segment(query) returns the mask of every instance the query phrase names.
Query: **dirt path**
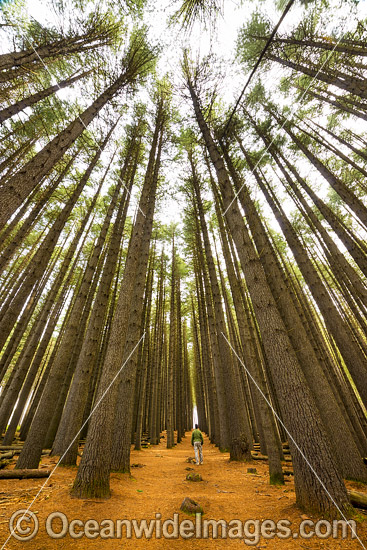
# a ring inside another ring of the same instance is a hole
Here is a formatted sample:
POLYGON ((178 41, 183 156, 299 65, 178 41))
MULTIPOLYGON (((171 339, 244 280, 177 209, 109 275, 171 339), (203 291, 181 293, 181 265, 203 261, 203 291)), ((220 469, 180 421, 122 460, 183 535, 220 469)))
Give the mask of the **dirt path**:
MULTIPOLYGON (((200 550, 247 547, 243 539, 221 539, 221 529, 217 539, 204 539, 192 538, 185 541, 181 536, 177 539, 156 538, 155 531, 152 538, 126 539, 125 528, 121 538, 91 539, 84 536, 76 540, 67 533, 63 538, 55 540, 46 532, 45 522, 50 513, 58 511, 65 514, 69 522, 77 518, 84 523, 89 519, 96 520, 107 536, 117 532, 117 520, 130 519, 143 520, 160 519, 161 523, 179 513, 179 520, 196 520, 180 512, 180 506, 185 496, 191 497, 203 506, 205 514, 203 519, 222 519, 229 523, 233 519, 244 521, 269 519, 276 522, 282 519, 292 521, 291 530, 297 533, 300 522, 306 518, 295 505, 294 486, 292 480, 281 487, 273 487, 268 484, 267 464, 258 461, 250 465, 229 462, 228 453, 220 453, 206 438, 204 446, 204 463, 201 467, 189 464, 185 460, 194 453, 190 444, 190 433, 187 433, 182 443, 170 450, 166 450, 164 438, 159 446, 132 453, 131 462, 145 465, 139 468, 132 468, 132 476, 124 474, 111 474, 112 498, 106 501, 80 501, 69 496, 69 490, 75 476, 75 469, 58 468, 32 507, 39 521, 39 532, 33 539, 26 542, 10 539, 4 547, 9 550, 27 548, 31 550, 67 549, 82 550, 88 547, 94 550, 147 549, 191 548, 200 550), (202 475, 204 481, 197 483, 186 481, 186 476, 190 467, 202 475), (257 475, 247 473, 247 466, 256 467, 257 475), (108 519, 113 521, 107 532, 107 523, 101 524, 102 520, 108 519)), ((14 511, 27 507, 43 484, 42 480, 0 480, 0 550, 9 534, 8 519, 14 511)), ((313 549, 361 549, 362 545, 356 540, 309 539, 293 538, 282 540, 276 536, 272 539, 260 538, 257 545, 255 534, 246 539, 256 548, 313 549)), ((358 535, 366 546, 367 539, 367 523, 361 514, 357 527, 358 535)), ((53 466, 56 461, 47 457, 42 460, 42 465, 53 466)), ((61 519, 56 519, 53 524, 55 531, 61 531, 61 519)), ((88 524, 93 535, 93 524, 88 524)), ((75 531, 81 530, 77 525, 75 531)), ((191 528, 186 525, 190 534, 191 528)))

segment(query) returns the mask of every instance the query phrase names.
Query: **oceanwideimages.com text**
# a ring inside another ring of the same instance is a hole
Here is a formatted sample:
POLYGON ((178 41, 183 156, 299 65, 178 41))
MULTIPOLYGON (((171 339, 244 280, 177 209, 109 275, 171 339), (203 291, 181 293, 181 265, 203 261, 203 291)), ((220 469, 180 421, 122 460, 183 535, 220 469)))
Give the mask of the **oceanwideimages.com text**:
POLYGON ((255 546, 263 539, 270 539, 277 538, 282 540, 293 539, 352 539, 357 537, 357 527, 355 521, 334 520, 330 521, 323 519, 316 521, 305 519, 296 528, 289 519, 281 519, 277 521, 270 519, 249 519, 245 520, 235 519, 230 520, 205 518, 198 514, 193 519, 183 518, 176 512, 172 518, 163 520, 160 513, 155 514, 154 518, 148 519, 119 519, 115 520, 105 519, 98 521, 94 519, 82 520, 78 518, 70 519, 63 512, 57 511, 49 514, 42 526, 35 513, 25 510, 19 510, 10 517, 9 526, 11 535, 18 540, 26 541, 34 538, 39 532, 44 531, 51 539, 60 539, 69 536, 73 539, 130 539, 134 538, 139 539, 196 539, 242 539, 246 545, 255 546))

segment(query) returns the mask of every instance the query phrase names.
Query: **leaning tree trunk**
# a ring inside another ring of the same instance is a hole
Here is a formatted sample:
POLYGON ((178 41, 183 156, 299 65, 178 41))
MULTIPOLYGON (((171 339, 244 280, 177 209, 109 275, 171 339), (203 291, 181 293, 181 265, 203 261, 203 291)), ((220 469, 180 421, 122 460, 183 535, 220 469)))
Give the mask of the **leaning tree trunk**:
POLYGON ((7 428, 5 436, 2 445, 9 445, 12 443, 18 424, 23 412, 33 384, 35 380, 48 345, 51 339, 54 330, 62 312, 65 303, 68 290, 67 284, 70 280, 66 280, 65 286, 48 320, 47 326, 42 338, 23 385, 19 394, 16 408, 13 412, 11 420, 7 428))
POLYGON ((38 63, 40 58, 47 59, 55 57, 59 58, 74 53, 79 53, 86 50, 95 48, 106 43, 107 36, 102 37, 102 40, 97 37, 95 33, 91 33, 87 31, 86 33, 60 39, 38 47, 20 51, 16 51, 0 55, 0 70, 2 71, 16 67, 23 67, 35 62, 38 63))
POLYGON ((93 414, 91 418, 86 442, 82 458, 71 494, 79 498, 106 497, 110 496, 110 462, 111 458, 113 417, 117 398, 117 387, 114 383, 121 370, 121 360, 124 354, 125 342, 128 328, 129 316, 135 284, 135 270, 139 264, 141 243, 145 222, 145 213, 148 207, 154 166, 155 153, 157 146, 159 129, 156 125, 147 171, 149 175, 145 179, 138 210, 130 241, 120 293, 115 313, 105 360, 96 398, 98 404, 97 413, 93 414))
POLYGON ((273 380, 276 387, 288 433, 293 460, 297 502, 302 508, 328 514, 332 516, 338 515, 338 509, 345 514, 349 514, 351 508, 343 481, 333 459, 327 444, 327 439, 314 402, 300 368, 285 327, 267 283, 264 272, 246 229, 233 192, 225 167, 202 114, 197 97, 188 74, 189 88, 197 120, 212 162, 215 168, 221 191, 226 219, 235 242, 261 332, 263 343, 273 374, 273 380), (337 511, 330 498, 330 494, 338 507, 337 511))
MULTIPOLYGON (((275 256, 268 241, 260 219, 246 187, 239 193, 257 248, 261 253, 263 264, 269 284, 285 323, 294 349, 296 349, 299 362, 309 386, 316 400, 317 405, 330 437, 335 456, 342 473, 347 477, 364 480, 367 473, 355 443, 350 432, 336 403, 331 388, 325 379, 324 374, 293 303, 293 298, 282 280, 282 275, 275 256)), ((259 184, 262 185, 258 174, 244 148, 241 147, 251 168, 259 184)), ((229 156, 225 153, 226 158, 232 177, 236 182, 237 176, 229 156)), ((238 180, 235 186, 238 191, 242 186, 238 180)))
POLYGON ((3 187, 0 192, 0 225, 3 225, 12 215, 25 199, 32 190, 45 176, 51 172, 55 165, 102 109, 116 94, 122 87, 127 85, 135 78, 141 67, 138 62, 137 67, 132 67, 128 66, 124 72, 120 75, 112 85, 108 88, 82 113, 75 119, 11 178, 5 182, 3 187))
POLYGON ((350 281, 351 285, 350 290, 358 304, 360 300, 365 308, 367 306, 367 290, 361 279, 351 265, 340 251, 312 209, 304 198, 299 189, 281 161, 276 151, 270 151, 274 159, 285 177, 299 204, 302 208, 304 217, 311 229, 316 231, 320 236, 323 248, 325 245, 328 252, 328 259, 332 269, 337 269, 337 275, 342 277, 346 282, 350 281))
MULTIPOLYGON (((14 254, 19 248, 20 245, 31 230, 32 226, 44 207, 48 202, 59 185, 63 180, 69 171, 79 151, 77 151, 68 162, 59 176, 55 178, 53 182, 42 192, 36 203, 29 213, 29 207, 27 208, 28 216, 25 220, 23 219, 20 229, 15 233, 6 247, 2 250, 0 260, 0 272, 2 272, 11 260, 14 254)), ((3 234, 1 238, 5 238, 3 234)))
POLYGON ((217 216, 221 237, 223 255, 225 260, 226 268, 234 304, 244 359, 244 362, 255 384, 252 383, 254 390, 260 413, 261 423, 264 433, 264 438, 269 460, 269 467, 270 483, 281 483, 284 481, 281 462, 282 457, 279 444, 277 438, 276 428, 272 412, 263 397, 257 393, 260 390, 267 398, 270 402, 270 397, 262 370, 262 366, 257 357, 247 321, 238 281, 235 272, 227 239, 226 230, 220 208, 219 197, 213 181, 211 179, 214 196, 217 216))
POLYGON ((308 66, 304 64, 294 62, 289 59, 284 59, 279 56, 271 54, 267 54, 267 58, 272 61, 275 61, 284 66, 305 74, 315 79, 335 86, 341 89, 367 100, 367 86, 365 80, 355 78, 345 74, 345 78, 328 73, 315 67, 308 66))
POLYGON ((293 175, 303 190, 304 189, 325 219, 344 245, 364 275, 367 276, 367 249, 365 243, 350 233, 350 231, 337 217, 327 204, 323 202, 307 183, 299 174, 295 167, 291 165, 284 155, 282 155, 282 159, 285 165, 293 175))
MULTIPOLYGON (((119 378, 119 383, 113 430, 114 436, 111 452, 111 461, 110 468, 114 471, 129 471, 130 465, 130 454, 136 375, 138 354, 133 352, 142 336, 142 316, 144 301, 144 291, 146 283, 147 271, 156 199, 156 193, 159 177, 160 163, 164 131, 161 127, 159 140, 150 190, 150 195, 141 243, 140 257, 135 276, 135 283, 125 345, 123 360, 124 367, 119 378)), ((161 124, 162 113, 158 114, 157 125, 161 124)))
MULTIPOLYGON (((26 375, 28 380, 26 387, 30 390, 29 384, 32 384, 32 378, 36 375, 42 356, 40 353, 42 348, 37 349, 41 337, 47 324, 46 334, 51 338, 50 328, 55 326, 58 316, 50 323, 49 321, 55 316, 58 306, 55 300, 59 292, 66 274, 92 211, 95 205, 100 189, 99 188, 67 252, 49 293, 44 304, 38 324, 32 328, 32 331, 14 368, 16 373, 15 378, 9 388, 9 395, 4 396, 4 391, 2 396, 3 398, 0 409, 0 432, 2 432, 10 411, 11 404, 15 401, 26 375), (36 356, 37 360, 33 361, 32 359, 37 348, 36 356), (31 363, 31 371, 27 374, 28 368, 31 363), (14 396, 13 401, 10 394, 14 396)), ((62 295, 66 293, 67 289, 66 284, 58 299, 58 304, 63 302, 62 295)), ((12 437, 12 431, 7 429, 6 440, 12 437)), ((13 425, 15 420, 19 416, 14 414, 12 420, 13 425)), ((67 278, 70 280, 72 273, 71 269, 67 278)), ((27 390, 23 387, 22 392, 22 397, 27 390)), ((42 337, 43 347, 46 340, 42 337)), ((22 401, 19 396, 19 402, 17 409, 22 401)), ((76 259, 73 265, 76 266, 76 259)))
POLYGON ((32 259, 32 263, 28 266, 27 275, 24 280, 20 289, 13 300, 6 303, 7 310, 0 323, 0 347, 2 347, 6 340, 16 319, 21 311, 30 291, 35 283, 43 273, 54 250, 58 239, 64 227, 71 212, 80 196, 108 141, 114 128, 113 127, 99 148, 98 152, 94 156, 71 196, 58 216, 43 242, 32 259))
MULTIPOLYGON (((135 169, 130 180, 129 188, 125 187, 115 221, 105 264, 89 321, 87 330, 85 334, 73 378, 73 382, 70 389, 59 428, 52 449, 52 453, 62 456, 62 463, 66 465, 76 464, 79 438, 77 436, 81 427, 90 384, 101 334, 106 315, 110 291, 117 264, 120 245, 130 198, 130 194, 135 174, 135 169)), ((121 183, 131 159, 128 152, 120 177, 121 183)), ((114 212, 118 199, 118 193, 115 193, 109 211, 114 212)))
POLYGON ((367 407, 367 379, 365 375, 366 367, 359 347, 350 331, 348 331, 328 292, 320 279, 315 267, 307 256, 292 226, 287 218, 278 202, 265 184, 262 178, 258 178, 258 182, 275 216, 294 255, 298 265, 313 296, 320 309, 325 323, 333 337, 343 357, 347 367, 352 376, 357 388, 364 403, 367 407))
MULTIPOLYGON (((328 96, 324 96, 318 93, 313 90, 305 89, 296 86, 302 93, 302 95, 306 94, 313 98, 317 99, 323 102, 325 102, 331 105, 337 109, 344 111, 352 115, 367 121, 367 114, 352 107, 344 104, 328 96)), ((339 97, 343 100, 343 95, 339 97)))
MULTIPOLYGON (((206 224, 200 190, 195 167, 191 158, 192 178, 204 245, 206 262, 207 262, 211 286, 215 316, 216 329, 216 333, 218 340, 220 355, 222 375, 222 381, 225 385, 224 393, 227 413, 230 419, 228 426, 230 437, 230 454, 231 460, 251 460, 251 454, 252 442, 250 436, 250 429, 245 417, 242 413, 242 403, 240 402, 233 370, 234 367, 230 351, 227 346, 221 345, 221 340, 227 333, 222 306, 222 300, 211 250, 208 232, 206 224)), ((223 409, 220 414, 224 414, 223 409)))
POLYGON ((296 145, 304 154, 315 168, 317 169, 330 185, 339 195, 367 228, 367 208, 357 196, 347 187, 343 181, 332 173, 329 169, 295 134, 291 129, 289 124, 283 119, 271 110, 271 113, 274 117, 282 126, 296 145))
MULTIPOLYGON (((75 341, 75 337, 78 331, 82 311, 88 295, 90 286, 98 260, 107 232, 112 214, 110 210, 106 216, 105 223, 87 266, 84 277, 75 302, 73 308, 67 327, 50 374, 41 400, 40 405, 34 418, 23 449, 18 461, 22 468, 38 467, 40 456, 49 425, 52 419, 55 403, 57 403, 59 392, 63 379, 67 372, 68 365, 73 353, 75 341)), ((97 153, 94 160, 99 159, 102 152, 103 147, 97 153)), ((106 145, 111 131, 104 142, 103 146, 106 145)))
MULTIPOLYGON (((332 52, 337 52, 344 53, 351 56, 367 56, 367 50, 363 42, 355 41, 349 41, 345 44, 341 39, 340 41, 328 40, 316 40, 312 37, 305 36, 301 39, 296 39, 294 36, 282 38, 276 36, 273 40, 273 44, 276 45, 280 44, 281 45, 286 44, 300 46, 299 51, 302 51, 307 48, 314 48, 317 50, 324 50, 332 52)), ((251 35, 251 38, 267 41, 269 37, 265 36, 251 35)))
POLYGON ((13 104, 6 108, 0 110, 0 124, 17 114, 26 108, 31 106, 44 99, 50 96, 59 90, 69 86, 88 75, 92 71, 85 71, 78 75, 61 81, 58 83, 34 94, 13 104))

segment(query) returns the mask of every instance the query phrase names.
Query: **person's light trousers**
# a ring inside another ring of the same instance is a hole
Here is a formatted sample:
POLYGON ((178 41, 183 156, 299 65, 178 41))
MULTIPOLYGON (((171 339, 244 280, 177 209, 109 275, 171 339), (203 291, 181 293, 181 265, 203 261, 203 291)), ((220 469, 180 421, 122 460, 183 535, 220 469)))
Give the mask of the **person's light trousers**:
POLYGON ((202 463, 203 463, 203 458, 202 445, 200 441, 195 441, 194 443, 194 447, 196 463, 198 466, 199 462, 202 463))

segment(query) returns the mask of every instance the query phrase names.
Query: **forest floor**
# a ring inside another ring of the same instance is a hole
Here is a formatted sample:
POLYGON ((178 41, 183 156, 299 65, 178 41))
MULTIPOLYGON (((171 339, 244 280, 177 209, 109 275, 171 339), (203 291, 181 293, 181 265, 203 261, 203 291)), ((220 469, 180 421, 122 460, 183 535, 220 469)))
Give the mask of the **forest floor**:
MULTIPOLYGON (((163 438, 160 445, 131 453, 131 463, 145 465, 131 468, 131 474, 111 474, 112 497, 107 500, 81 500, 70 498, 69 491, 76 473, 76 468, 58 467, 31 507, 39 522, 38 534, 30 541, 18 541, 12 538, 5 543, 9 535, 9 518, 16 511, 27 508, 46 481, 41 479, 25 480, 0 480, 0 549, 9 550, 24 548, 32 550, 83 550, 87 547, 93 550, 146 549, 154 550, 186 547, 195 550, 249 547, 292 550, 324 548, 328 550, 344 549, 351 550, 363 548, 367 541, 367 515, 358 514, 356 520, 358 535, 363 544, 356 539, 328 539, 292 537, 284 541, 276 536, 270 540, 252 535, 239 539, 222 539, 220 527, 217 539, 210 538, 174 539, 157 538, 156 526, 151 539, 145 537, 126 539, 126 532, 123 528, 122 538, 91 539, 84 536, 75 540, 68 532, 63 538, 54 540, 47 532, 46 519, 52 512, 62 512, 69 523, 76 518, 84 523, 90 519, 97 520, 99 528, 107 528, 108 523, 100 523, 104 520, 112 520, 104 535, 117 534, 117 520, 129 519, 142 520, 157 520, 156 514, 161 514, 161 524, 168 519, 174 519, 174 514, 179 514, 178 521, 189 520, 195 525, 195 519, 179 511, 184 497, 190 497, 203 506, 204 512, 202 520, 223 519, 228 523, 235 518, 243 523, 249 520, 289 520, 292 532, 298 534, 300 522, 308 518, 316 523, 318 518, 304 515, 295 504, 294 484, 292 478, 283 486, 270 486, 268 482, 268 467, 266 461, 256 461, 250 464, 229 462, 229 453, 222 453, 205 438, 204 443, 204 464, 199 466, 186 462, 187 458, 193 456, 193 449, 190 444, 190 432, 187 432, 183 442, 168 451, 163 438), (187 468, 192 468, 202 475, 203 481, 194 483, 186 480, 187 468), (247 467, 256 467, 257 474, 247 474, 247 467)), ((53 468, 58 460, 45 456, 40 466, 53 468)), ((347 483, 348 487, 367 493, 367 486, 355 483, 347 483)), ((61 519, 55 519, 52 525, 55 531, 61 531, 61 519)), ((191 526, 186 524, 187 533, 191 533, 191 526)), ((76 526, 75 532, 80 531, 81 527, 76 526)), ((96 525, 88 523, 90 529, 96 525)), ((29 526, 23 522, 22 527, 29 526)))

